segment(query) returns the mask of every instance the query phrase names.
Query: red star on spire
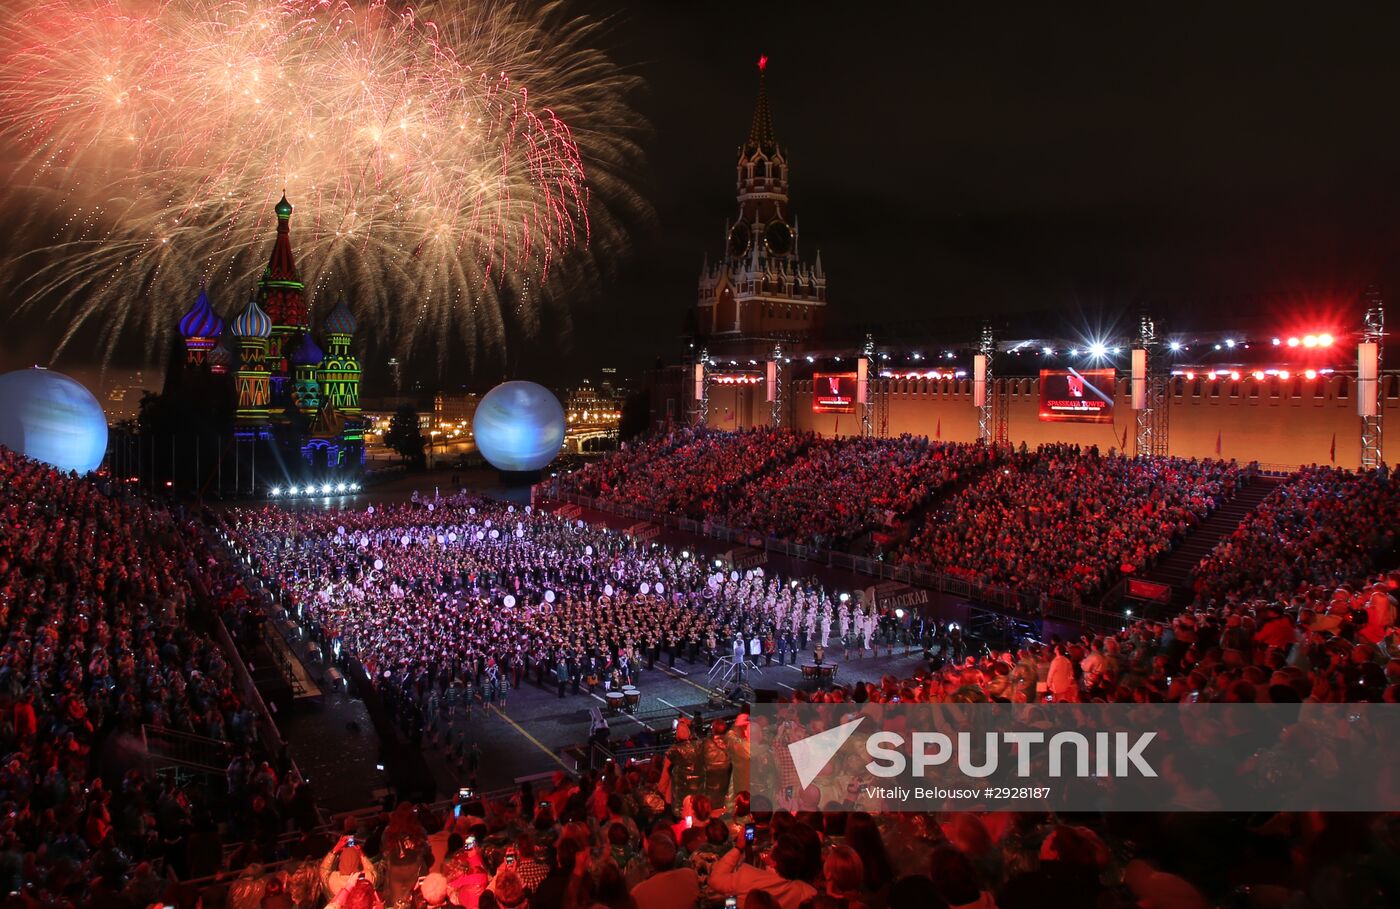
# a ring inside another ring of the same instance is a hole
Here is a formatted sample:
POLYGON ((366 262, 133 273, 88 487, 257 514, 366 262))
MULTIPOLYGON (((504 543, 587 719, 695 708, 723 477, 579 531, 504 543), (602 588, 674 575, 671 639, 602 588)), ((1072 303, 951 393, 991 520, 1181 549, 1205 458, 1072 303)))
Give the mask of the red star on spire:
POLYGON ((768 57, 765 55, 761 55, 758 61, 757 65, 761 73, 765 71, 768 61, 768 57))

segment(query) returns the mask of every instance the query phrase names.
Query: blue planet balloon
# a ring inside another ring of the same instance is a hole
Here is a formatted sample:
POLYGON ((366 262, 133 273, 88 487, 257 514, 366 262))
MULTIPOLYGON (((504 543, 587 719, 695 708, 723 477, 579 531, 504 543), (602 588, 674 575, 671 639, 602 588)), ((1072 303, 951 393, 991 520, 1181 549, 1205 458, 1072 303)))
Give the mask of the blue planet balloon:
POLYGON ((84 474, 96 469, 102 462, 107 447, 108 429, 105 414, 97 399, 81 384, 66 375, 41 368, 31 368, 0 375, 0 444, 33 459, 44 462, 64 470, 84 474))
POLYGON ((477 447, 485 459, 499 470, 515 472, 537 471, 548 465, 561 450, 565 435, 565 416, 560 402, 549 390, 535 383, 526 381, 510 381, 497 386, 487 393, 477 406, 473 419, 473 431, 477 447))

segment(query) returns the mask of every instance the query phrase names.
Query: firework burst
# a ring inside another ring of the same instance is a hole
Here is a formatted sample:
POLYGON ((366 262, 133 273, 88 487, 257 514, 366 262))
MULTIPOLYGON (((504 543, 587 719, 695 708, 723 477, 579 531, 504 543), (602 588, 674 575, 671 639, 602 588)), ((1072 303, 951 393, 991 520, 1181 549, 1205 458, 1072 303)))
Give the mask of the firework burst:
POLYGON ((411 6, 375 0, 47 0, 27 3, 0 23, 0 136, 11 169, 9 211, 20 214, 20 237, 45 224, 46 238, 10 260, 11 272, 24 275, 21 308, 43 305, 69 320, 60 350, 85 323, 98 323, 107 355, 122 336, 166 337, 200 281, 207 280, 226 310, 241 304, 267 255, 275 224, 271 207, 284 190, 299 210, 292 231, 309 290, 345 290, 379 337, 402 349, 430 338, 440 350, 478 351, 501 342, 508 323, 534 333, 546 317, 567 320, 563 291, 594 275, 621 241, 623 220, 643 209, 626 179, 637 159, 636 120, 626 102, 635 82, 596 47, 598 22, 573 16, 561 5, 496 0, 411 6))

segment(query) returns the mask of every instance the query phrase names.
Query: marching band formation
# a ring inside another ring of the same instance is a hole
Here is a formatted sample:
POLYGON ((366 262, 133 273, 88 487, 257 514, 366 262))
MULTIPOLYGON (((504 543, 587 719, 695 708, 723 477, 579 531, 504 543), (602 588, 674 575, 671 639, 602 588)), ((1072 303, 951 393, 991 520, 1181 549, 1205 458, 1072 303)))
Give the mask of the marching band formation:
POLYGON ((503 703, 507 692, 530 681, 565 694, 635 685, 642 672, 683 659, 711 663, 722 657, 759 665, 797 661, 809 649, 819 664, 834 638, 848 655, 891 643, 906 628, 901 619, 862 606, 857 596, 836 595, 810 579, 785 581, 757 568, 740 573, 694 555, 533 509, 459 493, 449 497, 349 511, 317 513, 274 508, 234 510, 226 517, 229 537, 259 575, 282 591, 291 610, 316 625, 335 650, 359 660, 377 685, 409 698, 428 711, 477 696, 487 703, 503 703))

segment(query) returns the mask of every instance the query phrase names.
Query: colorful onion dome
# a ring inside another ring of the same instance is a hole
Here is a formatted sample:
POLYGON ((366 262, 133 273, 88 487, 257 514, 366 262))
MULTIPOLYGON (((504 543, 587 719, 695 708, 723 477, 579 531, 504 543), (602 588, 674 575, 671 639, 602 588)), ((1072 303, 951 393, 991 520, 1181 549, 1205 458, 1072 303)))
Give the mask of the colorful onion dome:
POLYGON ((184 338, 215 338, 219 336, 224 326, 223 320, 215 313, 209 302, 206 290, 202 286, 197 300, 179 322, 179 330, 184 338))
POLYGON ((247 306, 234 320, 231 326, 232 333, 241 338, 268 338, 272 331, 272 322, 268 315, 260 308, 255 300, 250 300, 247 306))
POLYGON ((278 218, 284 220, 289 219, 294 209, 287 199, 284 193, 281 199, 276 205, 274 210, 278 218))
POLYGON ((222 343, 216 343, 205 355, 205 363, 212 368, 227 368, 233 366, 237 361, 237 356, 222 343))
POLYGON ((301 334, 300 340, 290 355, 290 361, 295 366, 318 366, 324 357, 323 350, 316 344, 309 331, 301 334))
POLYGON ((329 335, 333 334, 352 335, 356 331, 357 323, 353 315, 342 297, 323 321, 322 326, 324 334, 329 335))

